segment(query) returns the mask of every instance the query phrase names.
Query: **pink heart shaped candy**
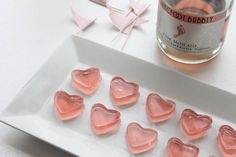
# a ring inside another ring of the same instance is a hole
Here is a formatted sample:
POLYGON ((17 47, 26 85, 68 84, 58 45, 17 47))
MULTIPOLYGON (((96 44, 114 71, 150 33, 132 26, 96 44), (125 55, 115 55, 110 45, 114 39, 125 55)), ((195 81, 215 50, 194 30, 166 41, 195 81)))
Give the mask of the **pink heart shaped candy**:
POLYGON ((147 128, 143 128, 142 126, 137 123, 133 122, 128 125, 126 132, 126 139, 129 150, 134 154, 138 154, 146 152, 152 149, 156 146, 158 133, 155 130, 147 128))
POLYGON ((181 141, 180 139, 173 137, 168 140, 167 149, 168 157, 198 157, 199 152, 199 148, 198 148, 195 146, 190 144, 186 144, 181 141))
POLYGON ((148 95, 146 102, 146 111, 149 118, 152 122, 156 123, 165 121, 171 118, 175 113, 175 109, 176 105, 175 102, 174 102, 170 100, 166 100, 162 98, 162 97, 155 93, 152 93, 148 95))
POLYGON ((180 121, 180 126, 181 130, 186 137, 190 140, 193 140, 198 139, 204 136, 210 128, 212 124, 212 118, 206 115, 202 115, 198 114, 192 110, 190 109, 185 109, 182 113, 180 121))
POLYGON ((108 109, 103 105, 98 103, 94 105, 93 106, 91 110, 91 127, 94 133, 98 135, 109 133, 114 131, 118 129, 120 125, 120 112, 112 109, 108 109))
POLYGON ((217 139, 217 141, 219 149, 220 150, 223 157, 236 157, 236 130, 235 130, 231 127, 227 125, 224 125, 220 127, 219 132, 217 139))
POLYGON ((72 85, 77 89, 83 93, 87 95, 89 95, 96 91, 96 90, 98 87, 101 79, 100 70, 97 68, 89 68, 85 70, 76 69, 78 70, 73 70, 71 74, 72 76, 72 85))
POLYGON ((81 96, 75 95, 70 95, 63 91, 58 91, 57 93, 56 91, 54 98, 54 102, 55 108, 57 112, 60 119, 63 120, 67 120, 72 119, 80 115, 84 108, 83 98, 81 96))
POLYGON ((114 103, 119 106, 131 104, 135 102, 136 102, 139 97, 140 93, 139 92, 139 85, 135 83, 130 82, 126 82, 123 78, 119 77, 115 77, 111 80, 110 89, 110 95, 113 102, 114 103))

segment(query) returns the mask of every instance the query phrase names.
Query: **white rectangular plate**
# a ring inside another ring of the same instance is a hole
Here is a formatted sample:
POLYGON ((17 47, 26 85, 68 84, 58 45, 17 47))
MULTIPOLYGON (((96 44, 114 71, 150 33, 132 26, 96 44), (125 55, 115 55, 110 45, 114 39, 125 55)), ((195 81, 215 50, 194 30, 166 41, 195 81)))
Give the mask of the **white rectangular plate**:
POLYGON ((36 137, 68 152, 75 155, 85 157, 99 156, 100 157, 129 157, 134 155, 129 153, 124 137, 127 124, 134 121, 139 123, 144 127, 148 127, 156 129, 159 133, 158 144, 152 151, 139 155, 142 157, 149 157, 166 156, 166 146, 167 140, 171 137, 177 137, 189 143, 185 137, 181 134, 178 124, 181 113, 183 109, 188 108, 194 109, 198 112, 212 116, 214 123, 208 135, 202 139, 191 143, 197 145, 200 149, 200 156, 205 157, 212 155, 220 156, 216 143, 216 138, 219 126, 223 124, 228 124, 235 128, 236 120, 235 116, 236 110, 236 96, 234 95, 194 80, 176 72, 161 68, 157 66, 115 50, 108 48, 78 37, 71 37, 62 44, 62 45, 26 85, 7 108, 5 109, 0 118, 2 122, 36 137), (81 94, 71 86, 70 72, 76 68, 84 69, 92 66, 100 68, 102 76, 102 80, 99 88, 93 96, 85 97, 85 110, 80 117, 70 121, 64 122, 60 121, 54 111, 53 100, 54 93, 58 90, 64 90, 71 94, 81 94), (117 133, 107 136, 99 137, 93 134, 90 128, 90 110, 92 105, 98 102, 103 103, 109 108, 115 108, 121 112, 121 126, 117 133), (109 96, 109 84, 113 76, 120 76, 128 80, 139 84, 141 96, 136 104, 127 108, 120 108, 111 103, 109 96), (147 119, 145 109, 146 96, 151 92, 157 92, 166 98, 176 101, 177 105, 177 113, 174 118, 162 124, 151 124, 147 119))

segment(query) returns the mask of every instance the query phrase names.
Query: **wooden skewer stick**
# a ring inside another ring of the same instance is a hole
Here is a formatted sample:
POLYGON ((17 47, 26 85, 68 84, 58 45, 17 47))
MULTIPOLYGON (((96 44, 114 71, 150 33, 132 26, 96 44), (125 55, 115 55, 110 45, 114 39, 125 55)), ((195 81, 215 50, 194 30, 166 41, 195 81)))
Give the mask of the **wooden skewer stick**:
POLYGON ((131 31, 127 36, 124 43, 121 48, 121 52, 123 50, 127 42, 129 37, 130 37, 130 35, 131 31))

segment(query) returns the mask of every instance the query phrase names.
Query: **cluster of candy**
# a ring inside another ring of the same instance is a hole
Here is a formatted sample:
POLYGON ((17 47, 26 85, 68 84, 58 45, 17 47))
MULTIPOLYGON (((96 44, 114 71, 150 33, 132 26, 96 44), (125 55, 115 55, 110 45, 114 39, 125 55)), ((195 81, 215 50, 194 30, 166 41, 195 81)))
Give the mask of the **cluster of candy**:
MULTIPOLYGON (((156 146, 158 139, 158 133, 156 130, 149 128, 144 128, 136 122, 128 124, 125 137, 127 142, 128 148, 133 154, 143 153, 152 149, 156 146)), ((121 121, 120 117, 121 115, 119 111, 106 108, 103 104, 97 103, 91 109, 90 121, 92 130, 96 135, 100 135, 110 133, 114 133, 119 128, 121 121)), ((180 131, 190 140, 195 140, 203 137, 210 130, 212 123, 212 118, 206 115, 201 115, 190 109, 185 109, 182 113, 180 120, 180 131)), ((136 102, 140 96, 139 85, 135 83, 125 81, 122 77, 115 77, 111 80, 110 87, 110 95, 112 102, 118 106, 122 106, 132 104, 136 102)), ((166 100, 156 93, 152 93, 148 95, 146 102, 146 112, 149 120, 154 123, 164 122, 170 119, 175 115, 176 109, 176 103, 171 100, 166 100)), ((63 91, 57 91, 54 98, 55 108, 58 115, 61 120, 68 120, 79 116, 84 109, 83 97, 76 95, 70 95, 63 91)), ((99 85, 101 78, 100 70, 96 68, 90 68, 86 70, 76 70, 72 71, 72 85, 81 92, 86 95, 90 95, 95 92, 99 85)), ((219 149, 224 157, 236 157, 236 132, 232 127, 224 125, 225 126, 220 127, 217 139, 219 149)), ((168 157, 197 157, 199 154, 199 148, 190 144, 184 144, 180 139, 173 137, 168 140, 167 147, 168 157)))

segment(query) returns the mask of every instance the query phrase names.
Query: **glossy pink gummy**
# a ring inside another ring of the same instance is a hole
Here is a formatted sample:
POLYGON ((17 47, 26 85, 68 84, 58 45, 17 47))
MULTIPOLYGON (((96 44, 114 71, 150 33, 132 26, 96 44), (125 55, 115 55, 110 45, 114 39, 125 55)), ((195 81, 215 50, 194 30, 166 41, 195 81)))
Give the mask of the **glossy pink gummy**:
POLYGON ((94 105, 91 110, 91 127, 94 133, 98 135, 105 134, 115 131, 119 128, 120 124, 120 112, 112 109, 108 109, 103 105, 98 103, 94 105))
POLYGON ((138 154, 143 153, 152 149, 156 146, 158 133, 155 130, 147 128, 143 128, 142 126, 137 123, 133 122, 128 125, 126 133, 126 139, 129 150, 134 154, 138 154))
POLYGON ((193 145, 189 144, 184 144, 180 139, 173 137, 168 140, 167 149, 168 157, 198 157, 199 152, 199 148, 193 145))
POLYGON ((224 125, 220 127, 219 132, 217 139, 218 146, 221 153, 223 157, 236 157, 236 130, 235 130, 231 127, 227 125, 224 125))
POLYGON ((70 95, 63 91, 58 91, 57 93, 56 91, 54 98, 54 102, 55 108, 57 112, 60 119, 63 120, 67 120, 72 119, 80 115, 84 108, 83 98, 81 96, 75 95, 70 95))
POLYGON ((212 124, 212 118, 206 115, 202 115, 198 114, 192 110, 190 109, 185 109, 182 113, 182 115, 180 121, 180 126, 181 130, 186 137, 190 140, 194 140, 200 138, 204 136, 210 128, 212 124))
POLYGON ((171 118, 175 113, 175 109, 176 105, 175 102, 174 102, 170 100, 166 100, 162 98, 162 97, 155 93, 152 93, 148 95, 146 102, 146 108, 147 114, 150 120, 155 123, 162 122, 167 120, 171 118))
POLYGON ((119 77, 115 77, 111 80, 110 89, 110 95, 113 102, 114 103, 119 106, 131 104, 135 102, 136 102, 139 97, 140 93, 139 92, 139 85, 135 83, 130 82, 126 82, 123 78, 119 77))
POLYGON ((78 70, 80 69, 74 70, 73 70, 71 74, 72 76, 72 85, 77 89, 83 93, 87 95, 89 95, 96 91, 96 90, 98 87, 101 79, 100 72, 98 68, 89 68, 85 70, 78 70))

